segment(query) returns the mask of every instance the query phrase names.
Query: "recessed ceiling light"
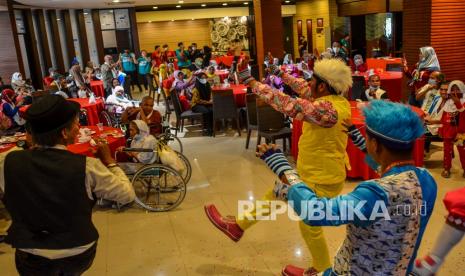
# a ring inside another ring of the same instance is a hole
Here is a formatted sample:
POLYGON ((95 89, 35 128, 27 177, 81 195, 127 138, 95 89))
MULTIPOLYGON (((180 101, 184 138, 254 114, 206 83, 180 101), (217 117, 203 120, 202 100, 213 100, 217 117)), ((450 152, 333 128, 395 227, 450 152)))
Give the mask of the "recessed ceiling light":
POLYGON ((290 3, 290 1, 288 0, 286 1, 284 2, 286 3, 290 3))
POLYGON ((84 15, 88 15, 87 11, 86 13, 85 11, 84 15))
POLYGON ((174 22, 176 20, 173 19, 170 21, 174 22))
POLYGON ((247 2, 242 3, 245 5, 246 5, 250 4, 247 2))
POLYGON ((229 5, 226 3, 221 4, 224 6, 225 6, 229 5))
POLYGON ((181 4, 185 2, 181 0, 177 2, 181 4))
POLYGON ((154 6, 153 9, 158 9, 158 7, 156 6, 154 6))
POLYGON ((181 8, 181 5, 176 5, 176 8, 181 8))
POLYGON ((61 21, 61 19, 59 18, 57 18, 57 21, 61 21))
POLYGON ((152 21, 148 21, 148 23, 152 23, 152 21))
POLYGON ((208 6, 205 4, 200 5, 203 7, 204 7, 208 6))
POLYGON ((194 21, 196 19, 193 18, 190 20, 194 21))
POLYGON ((114 0, 111 2, 116 3, 120 2, 120 0, 114 0))

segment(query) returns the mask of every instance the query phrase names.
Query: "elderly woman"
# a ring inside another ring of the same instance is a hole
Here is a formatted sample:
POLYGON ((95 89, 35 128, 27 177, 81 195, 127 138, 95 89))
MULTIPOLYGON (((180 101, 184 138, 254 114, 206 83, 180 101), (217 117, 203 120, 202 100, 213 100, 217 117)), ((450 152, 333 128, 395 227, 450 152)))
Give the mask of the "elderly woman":
POLYGON ((113 91, 112 95, 108 96, 105 102, 109 107, 107 108, 110 108, 109 112, 123 113, 126 108, 134 106, 134 104, 132 101, 125 97, 124 88, 120 86, 117 86, 113 91))
POLYGON ((190 109, 190 104, 189 102, 192 98, 192 94, 190 89, 195 79, 196 78, 192 77, 186 81, 184 79, 184 72, 178 70, 174 72, 174 77, 175 79, 172 85, 172 90, 175 91, 178 96, 184 111, 190 109))
POLYGON ((25 124, 25 120, 20 117, 19 112, 19 108, 23 105, 23 101, 16 102, 16 94, 13 90, 9 89, 4 89, 2 92, 2 111, 11 121, 11 127, 15 127, 22 126, 25 124))
POLYGON ((356 55, 355 55, 353 60, 353 64, 351 64, 352 71, 356 73, 363 73, 367 71, 368 69, 366 64, 363 59, 362 55, 358 54, 356 55))
POLYGON ((202 113, 203 115, 203 135, 211 136, 213 132, 213 112, 212 105, 213 103, 211 95, 212 91, 206 75, 205 73, 200 73, 197 77, 195 84, 195 86, 192 91, 192 99, 191 104, 193 112, 202 113))
POLYGON ((25 80, 23 80, 22 74, 18 72, 15 72, 12 76, 11 80, 11 84, 10 84, 14 91, 16 92, 21 88, 25 89, 26 91, 30 93, 33 89, 32 86, 28 85, 25 80))
MULTIPOLYGON (((154 149, 157 145, 157 140, 150 134, 148 125, 144 121, 140 120, 135 120, 130 122, 129 127, 129 133, 132 140, 129 148, 146 149, 154 149)), ((117 160, 127 160, 131 162, 125 163, 118 163, 123 170, 127 173, 134 173, 141 165, 146 164, 151 164, 155 162, 156 156, 154 152, 123 152, 124 147, 121 147, 116 150, 119 152, 117 160)))
POLYGON ((405 58, 403 60, 404 71, 407 76, 410 80, 409 85, 411 89, 411 93, 409 99, 409 104, 414 106, 421 107, 423 101, 419 100, 416 100, 415 95, 417 91, 427 84, 429 80, 430 74, 436 71, 440 71, 440 65, 436 54, 434 49, 429 46, 419 48, 419 60, 413 68, 409 68, 407 62, 405 58))

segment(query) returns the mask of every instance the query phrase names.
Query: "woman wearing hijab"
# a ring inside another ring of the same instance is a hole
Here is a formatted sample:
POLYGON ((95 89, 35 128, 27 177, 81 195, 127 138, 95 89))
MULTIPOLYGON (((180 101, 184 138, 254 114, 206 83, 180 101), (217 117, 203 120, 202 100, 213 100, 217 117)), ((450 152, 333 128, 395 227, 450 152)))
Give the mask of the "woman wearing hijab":
POLYGON ((189 110, 190 109, 190 105, 189 100, 192 99, 192 94, 189 88, 190 88, 195 78, 191 77, 189 80, 185 81, 184 78, 184 73, 178 70, 174 72, 174 77, 175 79, 172 85, 173 92, 174 91, 175 91, 179 98, 183 111, 189 110))
POLYGON ((192 111, 198 113, 203 113, 203 134, 206 135, 211 136, 213 132, 213 113, 212 104, 213 104, 211 95, 212 91, 207 79, 207 75, 204 73, 200 73, 197 77, 194 88, 192 91, 192 99, 191 103, 192 111))
POLYGON ((434 49, 430 46, 420 47, 419 60, 413 69, 409 69, 405 58, 403 59, 404 71, 408 78, 410 78, 409 85, 411 88, 411 93, 409 99, 409 104, 414 106, 421 107, 423 101, 417 101, 415 95, 417 90, 421 89, 425 85, 428 83, 429 79, 431 73, 435 71, 440 71, 440 65, 436 54, 434 49))
POLYGON ((221 81, 219 76, 216 74, 215 73, 215 67, 213 66, 209 66, 207 71, 206 73, 208 82, 209 82, 211 86, 216 85, 220 85, 221 81))
POLYGON ((85 96, 86 95, 87 97, 87 87, 84 79, 81 72, 81 68, 76 58, 75 58, 72 63, 72 67, 71 67, 69 72, 73 79, 76 87, 74 93, 72 91, 72 94, 76 94, 80 98, 85 96))
MULTIPOLYGON (((465 110, 464 105, 465 101, 464 97, 465 89, 463 82, 456 80, 449 84, 447 92, 448 99, 444 106, 444 110, 440 122, 442 125, 439 129, 439 134, 443 139, 444 155, 443 162, 444 170, 441 175, 445 178, 450 178, 450 170, 452 167, 452 160, 454 149, 454 143, 460 133, 464 134, 463 123, 459 128, 459 120, 461 113, 465 110)), ((462 167, 464 171, 463 175, 465 178, 465 148, 463 144, 458 143, 457 147, 459 154, 462 167)))
POLYGON ((125 97, 124 92, 124 88, 121 86, 116 86, 114 90, 113 91, 112 95, 108 96, 106 100, 105 101, 106 104, 111 106, 111 108, 110 112, 122 113, 126 108, 134 106, 134 104, 132 101, 125 97))
POLYGON ((287 54, 284 56, 283 65, 289 65, 293 64, 292 54, 291 56, 291 54, 287 54))
POLYGON ((23 80, 22 74, 18 72, 15 72, 12 76, 11 80, 11 84, 10 84, 14 91, 17 92, 20 88, 25 89, 29 94, 33 90, 31 86, 27 84, 25 80, 23 80))
MULTIPOLYGON (((148 125, 144 121, 140 120, 135 120, 130 122, 129 127, 129 132, 132 139, 130 146, 130 148, 145 149, 154 149, 157 145, 157 140, 150 133, 148 125)), ((155 162, 156 156, 154 152, 123 152, 124 147, 121 147, 116 150, 119 152, 118 159, 121 160, 127 159, 131 162, 127 163, 123 163, 119 162, 120 167, 127 173, 134 173, 139 168, 141 164, 151 164, 155 162)))
POLYGON ((351 64, 352 70, 353 72, 358 73, 363 73, 367 71, 368 69, 366 63, 364 62, 363 57, 359 54, 358 54, 354 56, 353 64, 351 64))
POLYGON ((10 89, 4 89, 2 92, 2 111, 6 116, 10 118, 12 127, 22 126, 25 124, 25 120, 20 117, 19 114, 19 109, 22 104, 23 104, 22 100, 16 103, 15 102, 16 95, 14 91, 10 89))

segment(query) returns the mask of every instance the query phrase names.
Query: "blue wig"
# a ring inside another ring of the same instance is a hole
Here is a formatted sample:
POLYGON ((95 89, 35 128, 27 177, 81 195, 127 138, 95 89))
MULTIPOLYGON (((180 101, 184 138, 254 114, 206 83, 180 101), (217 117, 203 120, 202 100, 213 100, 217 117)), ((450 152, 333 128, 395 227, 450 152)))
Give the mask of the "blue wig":
POLYGON ((423 123, 420 118, 409 106, 397 103, 393 103, 388 101, 377 100, 371 101, 369 105, 363 109, 366 125, 367 134, 375 138, 387 147, 391 149, 407 150, 412 148, 415 140, 423 135, 424 131, 423 123))

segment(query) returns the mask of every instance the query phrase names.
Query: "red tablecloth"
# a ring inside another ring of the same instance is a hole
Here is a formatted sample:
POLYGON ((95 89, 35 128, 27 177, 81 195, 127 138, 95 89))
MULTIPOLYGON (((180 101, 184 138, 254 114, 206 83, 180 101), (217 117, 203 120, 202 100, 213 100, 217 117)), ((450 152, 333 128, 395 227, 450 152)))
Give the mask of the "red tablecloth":
MULTIPOLYGON (((68 150, 76 154, 87 155, 85 156, 93 157, 90 144, 89 142, 85 143, 77 143, 67 146, 68 150)), ((108 134, 105 139, 107 140, 113 157, 115 151, 118 147, 126 145, 126 140, 124 137, 116 138, 108 134)), ((109 127, 105 127, 102 133, 98 129, 98 127, 94 126, 85 126, 85 127, 97 132, 93 135, 94 139, 99 138, 100 134, 106 134, 115 132, 122 133, 120 129, 113 128, 109 127)), ((10 149, 16 145, 14 144, 5 144, 0 146, 0 152, 4 152, 10 149)))
MULTIPOLYGON (((226 66, 229 67, 231 66, 234 59, 234 56, 230 56, 224 55, 225 56, 220 56, 213 59, 219 65, 221 63, 222 63, 226 66)), ((244 55, 241 55, 241 59, 245 57, 244 55)))
POLYGON ((74 98, 70 99, 67 100, 71 101, 74 101, 80 104, 81 108, 85 109, 87 112, 88 120, 88 124, 91 125, 96 125, 100 122, 99 119, 99 114, 103 111, 104 107, 104 103, 102 99, 98 99, 97 98, 96 103, 90 104, 88 98, 74 98))
POLYGON ((105 96, 104 88, 103 85, 103 81, 99 80, 95 81, 91 81, 90 84, 91 89, 94 93, 96 97, 100 97, 104 98, 105 96))
POLYGON ((241 84, 237 85, 233 84, 226 88, 221 86, 216 86, 212 87, 213 94, 216 91, 222 91, 232 89, 233 91, 235 102, 237 107, 245 107, 247 88, 247 86, 241 84))
MULTIPOLYGON (((347 177, 352 178, 361 178, 365 180, 379 177, 375 172, 368 167, 364 161, 366 155, 356 147, 349 137, 347 147, 347 151, 351 168, 352 169, 347 171, 347 177)), ((291 153, 296 161, 297 160, 298 154, 298 144, 302 131, 302 121, 294 119, 293 121, 292 140, 292 144, 291 153)), ((416 167, 422 167, 424 163, 424 138, 420 138, 416 140, 413 151, 413 155, 416 167)), ((360 130, 363 135, 365 135, 364 120, 363 116, 360 110, 356 108, 356 102, 351 102, 352 119, 352 123, 360 130)), ((423 118, 424 114, 422 110, 413 106, 412 108, 419 116, 423 118)))
POLYGON ((222 83, 223 83, 226 78, 228 77, 229 73, 229 71, 227 70, 216 70, 215 73, 215 75, 219 76, 221 84, 222 83))
MULTIPOLYGON (((401 72, 383 72, 379 74, 381 82, 381 88, 385 90, 388 94, 390 100, 394 102, 400 102, 402 98, 402 83, 403 73, 401 72)), ((368 88, 368 76, 364 73, 366 87, 367 86, 368 88)), ((349 100, 351 96, 351 91, 349 91, 349 100)), ((359 75, 355 75, 355 74, 352 76, 361 76, 359 75)))
POLYGON ((402 64, 401 58, 396 58, 382 59, 372 58, 368 58, 366 61, 368 69, 381 69, 385 71, 386 71, 387 64, 402 64))
MULTIPOLYGON (((85 143, 76 143, 68 146, 68 150, 76 154, 85 155, 90 157, 94 157, 93 156, 91 149, 92 148, 89 142, 85 143)), ((105 138, 107 141, 113 156, 115 152, 118 147, 126 145, 126 139, 123 137, 116 138, 111 135, 107 135, 105 138)), ((121 130, 116 128, 108 127, 104 127, 102 132, 99 131, 98 127, 94 126, 85 126, 85 127, 97 132, 92 136, 95 140, 99 138, 101 134, 110 134, 116 132, 122 134, 121 130)))

